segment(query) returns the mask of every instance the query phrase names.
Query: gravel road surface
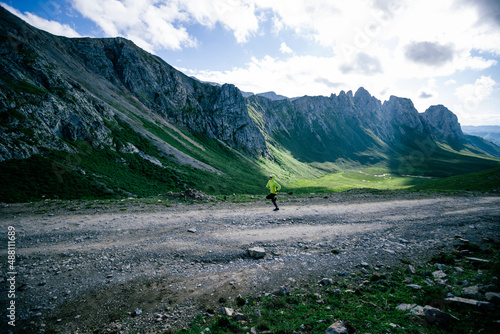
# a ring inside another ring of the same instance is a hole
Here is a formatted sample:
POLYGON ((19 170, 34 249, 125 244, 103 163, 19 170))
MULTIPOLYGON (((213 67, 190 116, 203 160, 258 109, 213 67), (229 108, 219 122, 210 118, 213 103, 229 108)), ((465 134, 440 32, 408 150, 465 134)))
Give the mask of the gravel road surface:
POLYGON ((16 329, 6 325, 7 315, 5 306, 1 309, 2 326, 16 332, 90 333, 97 329, 108 328, 116 332, 134 330, 153 333, 187 326, 197 313, 217 313, 222 305, 238 296, 271 292, 283 285, 305 280, 351 274, 368 265, 373 270, 387 270, 408 261, 417 264, 437 253, 451 249, 455 240, 461 237, 480 244, 487 239, 499 241, 500 221, 500 197, 492 194, 463 194, 452 196, 401 193, 379 194, 353 192, 306 198, 280 197, 281 211, 274 212, 269 202, 230 203, 226 202, 150 204, 135 200, 117 201, 111 204, 97 201, 79 202, 0 205, 1 248, 3 289, 0 298, 2 305, 8 305, 9 271, 15 270, 16 329), (16 260, 12 269, 7 260, 9 225, 15 232, 16 260), (248 249, 257 246, 264 248, 267 255, 261 259, 250 258, 248 249))

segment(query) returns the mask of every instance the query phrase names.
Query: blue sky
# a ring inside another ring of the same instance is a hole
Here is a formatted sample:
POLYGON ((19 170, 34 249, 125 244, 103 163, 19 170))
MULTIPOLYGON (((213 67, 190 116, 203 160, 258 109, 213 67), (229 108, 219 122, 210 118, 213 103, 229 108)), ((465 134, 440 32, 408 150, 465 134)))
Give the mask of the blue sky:
POLYGON ((328 95, 364 87, 373 95, 383 101, 394 95, 412 99, 418 111, 423 113, 430 105, 443 104, 457 115, 462 125, 500 125, 500 0, 352 0, 348 1, 326 0, 57 0, 50 1, 3 0, 0 4, 32 25, 57 35, 72 37, 126 37, 146 50, 157 55, 181 71, 205 81, 236 84, 242 91, 257 93, 271 91, 290 97, 309 95, 328 95))

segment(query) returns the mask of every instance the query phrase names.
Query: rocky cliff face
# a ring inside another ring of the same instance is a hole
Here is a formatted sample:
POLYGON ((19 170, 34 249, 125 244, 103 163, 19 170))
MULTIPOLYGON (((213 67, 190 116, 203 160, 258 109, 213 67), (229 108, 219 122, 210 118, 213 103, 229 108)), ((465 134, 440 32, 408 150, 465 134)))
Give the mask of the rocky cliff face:
POLYGON ((2 132, 0 143, 0 160, 23 158, 52 149, 70 152, 75 151, 67 142, 85 140, 96 146, 112 147, 110 124, 116 116, 135 116, 149 118, 141 113, 152 112, 190 131, 203 132, 255 157, 265 155, 266 145, 263 136, 246 111, 245 101, 236 87, 229 85, 218 87, 201 83, 182 74, 160 59, 141 50, 131 42, 122 38, 104 39, 93 39, 85 38, 71 39, 54 36, 29 26, 0 7, 0 63, 2 74, 0 81, 0 125, 2 132))
POLYGON ((391 96, 389 100, 384 103, 382 108, 386 117, 390 120, 391 125, 394 127, 396 134, 406 135, 404 134, 406 133, 405 129, 411 129, 417 132, 424 132, 424 125, 421 118, 418 112, 410 99, 402 98, 391 96))
POLYGON ((422 115, 422 117, 427 123, 430 128, 432 133, 436 139, 441 140, 443 139, 450 142, 464 143, 465 139, 466 139, 459 124, 457 116, 444 106, 442 105, 438 105, 429 107, 422 115))
MULTIPOLYGON (((74 151, 65 141, 87 140, 96 145, 110 145, 109 132, 104 123, 112 119, 114 111, 72 77, 76 73, 85 69, 79 64, 74 62, 72 57, 62 45, 69 40, 41 32, 23 23, 0 8, 0 66, 1 70, 0 89, 0 126, 2 130, 0 141, 0 160, 25 158, 37 153, 42 153, 48 149, 74 151)), ((84 83, 91 78, 84 75, 84 83)))

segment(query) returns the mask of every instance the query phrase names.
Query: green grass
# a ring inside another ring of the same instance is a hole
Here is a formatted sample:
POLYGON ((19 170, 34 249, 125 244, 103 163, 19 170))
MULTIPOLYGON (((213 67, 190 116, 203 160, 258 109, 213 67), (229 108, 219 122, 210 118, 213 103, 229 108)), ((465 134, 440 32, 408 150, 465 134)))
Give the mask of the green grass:
POLYGON ((389 161, 388 166, 392 173, 402 175, 411 175, 437 177, 441 178, 470 173, 500 167, 500 159, 471 153, 467 151, 458 153, 447 146, 442 144, 436 145, 427 145, 422 144, 413 148, 408 155, 408 148, 403 148, 400 156, 393 158, 389 161))
POLYGON ((495 168, 487 170, 463 175, 454 176, 442 179, 429 181, 416 185, 412 190, 428 190, 451 191, 463 190, 478 191, 491 191, 493 190, 500 191, 500 168, 495 168))
POLYGON ((324 286, 318 283, 319 280, 293 284, 288 287, 289 293, 281 296, 273 294, 243 297, 224 307, 231 307, 247 316, 247 322, 241 322, 227 316, 217 315, 213 318, 205 316, 199 316, 186 331, 182 329, 181 333, 199 333, 208 327, 211 333, 246 333, 253 327, 260 331, 268 331, 272 333, 324 333, 328 326, 341 319, 358 333, 426 333, 433 334, 456 333, 477 333, 494 334, 497 329, 495 322, 500 316, 500 310, 485 312, 480 312, 476 309, 464 308, 445 302, 447 292, 461 297, 463 280, 467 280, 471 285, 490 284, 493 277, 500 275, 500 251, 497 244, 490 244, 486 249, 479 248, 474 252, 474 256, 492 260, 492 264, 478 267, 465 259, 457 252, 443 256, 453 258, 453 264, 444 269, 448 276, 450 289, 437 285, 428 285, 425 281, 436 268, 434 259, 420 267, 414 275, 405 272, 404 267, 388 272, 373 271, 335 278, 332 285, 324 286), (408 311, 400 311, 395 308, 401 304, 416 304, 422 306, 428 305, 449 313, 462 321, 439 326, 426 321, 425 317, 407 315, 408 311), (406 286, 408 282, 421 286, 421 290, 414 290, 406 286), (455 271, 454 267, 462 268, 463 272, 455 271))
POLYGON ((107 198, 111 196, 101 189, 73 170, 40 155, 35 155, 27 159, 3 161, 0 165, 0 201, 9 203, 18 202, 25 202, 47 198, 52 198, 56 197, 62 199, 87 198, 107 198))
POLYGON ((256 194, 261 193, 267 181, 267 172, 261 168, 258 161, 249 157, 245 158, 240 154, 226 145, 216 139, 210 138, 205 133, 189 133, 180 129, 183 135, 176 132, 163 125, 150 122, 144 119, 141 119, 145 128, 147 129, 170 145, 196 159, 222 172, 222 175, 204 171, 180 167, 186 173, 186 179, 191 180, 194 187, 209 194, 219 194, 226 195, 234 193, 243 194, 256 194))
POLYGON ((221 170, 226 174, 219 175, 185 166, 180 166, 160 154, 158 149, 129 129, 123 133, 118 133, 116 137, 118 141, 132 143, 148 154, 158 158, 166 168, 161 167, 141 158, 138 154, 127 154, 109 150, 92 148, 87 143, 74 143, 81 153, 73 154, 62 152, 54 152, 47 157, 36 156, 23 160, 13 160, 0 163, 0 178, 3 186, 0 190, 0 202, 24 202, 49 198, 59 198, 63 199, 127 197, 129 192, 141 197, 153 196, 170 191, 178 192, 188 188, 196 188, 208 194, 226 196, 232 194, 260 195, 266 192, 264 187, 268 174, 275 173, 283 187, 282 191, 297 194, 340 192, 356 188, 360 189, 424 191, 490 191, 500 189, 500 168, 446 178, 430 180, 426 178, 411 176, 401 176, 390 174, 386 167, 367 167, 356 169, 343 170, 336 173, 326 173, 294 160, 288 153, 274 149, 275 156, 279 157, 274 163, 263 159, 256 163, 250 162, 218 141, 199 134, 195 139, 207 149, 197 155, 198 159, 221 170), (115 193, 108 192, 98 183, 103 183, 115 193), (86 176, 76 172, 79 168, 86 171, 86 176), (121 158, 125 163, 118 162, 121 158))
POLYGON ((318 169, 315 167, 305 163, 301 162, 294 158, 290 152, 282 148, 278 148, 272 145, 268 145, 269 148, 274 158, 274 162, 266 159, 260 159, 259 164, 261 169, 267 171, 266 175, 269 174, 275 174, 282 185, 287 185, 291 183, 296 182, 302 179, 315 179, 326 174, 325 171, 318 169))
POLYGON ((308 179, 303 179, 288 186, 293 192, 298 194, 309 193, 327 193, 344 191, 355 188, 367 188, 381 190, 392 190, 407 189, 428 180, 420 177, 402 176, 391 174, 386 168, 380 167, 371 167, 367 168, 362 168, 355 170, 345 170, 335 173, 328 174, 318 178, 308 179))
MULTIPOLYGON (((129 197, 129 193, 142 197, 153 196, 170 191, 177 192, 190 188, 195 188, 209 194, 217 195, 242 194, 264 194, 267 180, 266 172, 262 170, 257 161, 245 158, 219 141, 199 133, 188 137, 206 149, 202 150, 191 144, 185 145, 179 142, 182 138, 174 139, 170 137, 169 142, 180 149, 187 150, 186 146, 191 145, 189 155, 223 172, 219 174, 194 168, 188 165, 179 165, 159 151, 150 141, 137 133, 127 124, 117 120, 117 124, 112 126, 114 143, 118 148, 131 143, 150 156, 158 158, 164 167, 159 166, 144 159, 138 154, 128 154, 108 149, 96 148, 85 142, 66 142, 77 149, 79 153, 72 153, 53 151, 45 157, 37 156, 23 160, 13 160, 0 163, 0 171, 2 187, 0 191, 0 202, 22 202, 52 198, 70 199, 93 198, 129 197), (77 172, 85 171, 84 175, 77 172)), ((167 133, 162 136, 167 139, 167 133)))
MULTIPOLYGON (((159 194, 168 190, 178 191, 181 187, 183 182, 182 177, 174 170, 162 168, 148 161, 143 159, 137 154, 114 154, 114 152, 105 150, 98 150, 91 155, 85 156, 82 160, 82 168, 107 177, 109 181, 106 183, 113 189, 120 188, 139 196, 142 197, 159 194), (115 160, 120 157, 125 159, 126 163, 119 163, 115 160)), ((193 184, 187 183, 188 187, 193 184)))
POLYGON ((5 81, 9 87, 16 91, 20 91, 25 92, 31 94, 47 94, 48 92, 45 88, 41 88, 28 82, 29 81, 24 81, 12 79, 6 79, 5 81))
POLYGON ((384 190, 430 191, 500 191, 500 168, 494 168, 472 173, 440 178, 434 177, 434 178, 412 175, 404 175, 392 174, 389 168, 382 166, 373 166, 371 167, 360 167, 356 169, 341 170, 335 173, 329 173, 320 177, 314 178, 303 178, 298 181, 289 183, 287 189, 297 194, 316 193, 324 193, 339 192, 357 188, 384 190))

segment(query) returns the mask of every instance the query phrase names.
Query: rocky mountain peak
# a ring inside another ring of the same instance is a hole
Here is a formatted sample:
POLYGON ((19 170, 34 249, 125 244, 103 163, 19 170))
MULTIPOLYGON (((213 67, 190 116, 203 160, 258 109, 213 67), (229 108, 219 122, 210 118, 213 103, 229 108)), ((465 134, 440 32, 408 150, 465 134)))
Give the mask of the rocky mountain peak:
POLYGON ((343 89, 342 92, 341 90, 338 96, 339 99, 352 100, 353 96, 353 94, 351 90, 350 90, 347 92, 346 93, 343 89))
POLYGON ((457 116, 449 110, 449 109, 442 105, 436 105, 428 108, 423 114, 423 118, 427 121, 428 125, 432 128, 432 132, 436 135, 438 139, 444 139, 450 141, 463 141, 465 137, 459 124, 457 116))
POLYGON ((381 102, 376 98, 370 94, 367 90, 362 87, 361 87, 355 92, 353 100, 362 115, 377 114, 381 113, 380 112, 381 106, 381 102))
POLYGON ((241 92, 237 87, 231 84, 224 84, 221 88, 218 96, 212 108, 213 112, 210 122, 214 128, 213 134, 218 138, 228 143, 232 146, 255 156, 262 156, 266 150, 266 141, 248 113, 246 105, 246 101, 241 92))
POLYGON ((392 124, 399 127, 401 133, 405 133, 404 128, 405 127, 421 132, 424 130, 424 126, 418 112, 414 106, 413 102, 410 99, 397 97, 393 95, 388 100, 383 103, 382 108, 386 116, 390 119, 392 124))
POLYGON ((0 7, 0 41, 2 76, 0 80, 0 110, 16 110, 17 118, 1 117, 0 127, 8 129, 9 134, 0 138, 0 160, 19 157, 26 158, 45 149, 57 149, 72 150, 60 138, 68 141, 91 140, 99 145, 110 146, 110 131, 108 124, 114 120, 114 115, 122 115, 125 120, 132 115, 148 119, 143 113, 152 112, 178 126, 197 132, 202 132, 250 155, 257 157, 266 152, 265 139, 248 114, 246 102, 238 88, 233 85, 213 86, 188 77, 157 57, 142 50, 129 40, 122 38, 67 38, 55 36, 30 26, 0 7), (21 139, 26 135, 16 133, 16 129, 33 128, 38 139, 36 145, 25 145, 21 139))
POLYGON ((360 100, 364 100, 371 99, 372 97, 370 93, 363 87, 360 87, 356 92, 354 95, 354 98, 360 100))

